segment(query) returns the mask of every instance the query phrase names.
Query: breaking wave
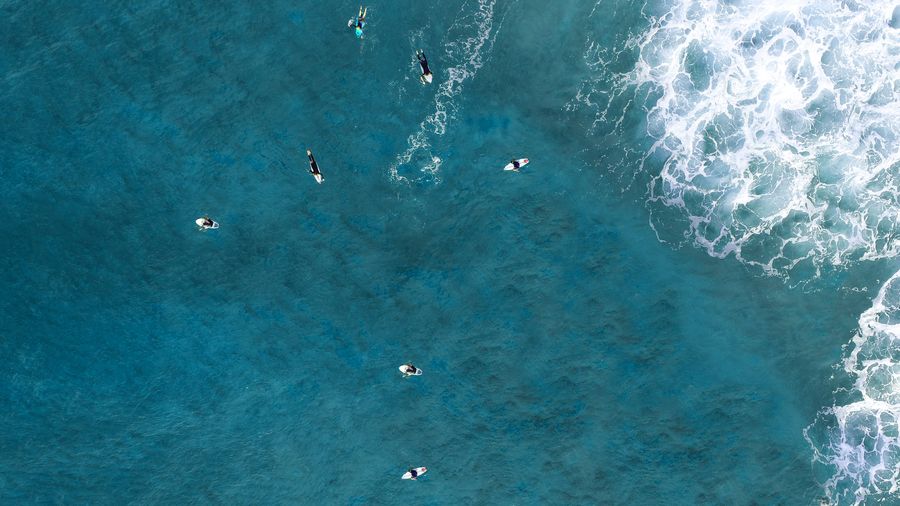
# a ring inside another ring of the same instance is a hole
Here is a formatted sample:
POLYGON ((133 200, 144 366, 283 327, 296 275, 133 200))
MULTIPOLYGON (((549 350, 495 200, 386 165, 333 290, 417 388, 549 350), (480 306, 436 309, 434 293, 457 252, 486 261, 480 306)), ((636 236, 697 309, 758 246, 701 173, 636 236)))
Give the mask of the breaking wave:
POLYGON ((838 504, 861 504, 867 497, 891 495, 896 501, 900 471, 900 439, 898 435, 898 421, 900 417, 900 271, 883 285, 871 308, 862 314, 859 320, 859 328, 851 343, 850 350, 843 363, 843 369, 855 381, 840 403, 822 411, 816 421, 804 432, 814 451, 814 461, 832 476, 825 481, 825 490, 830 499, 838 504))
MULTIPOLYGON (((693 0, 677 2, 658 16, 648 16, 650 29, 626 42, 620 51, 640 54, 632 71, 615 76, 616 84, 602 87, 591 81, 579 91, 573 103, 596 108, 596 124, 618 126, 623 118, 607 117, 611 105, 630 89, 628 100, 645 109, 647 133, 653 144, 642 156, 640 171, 645 171, 648 160, 664 160, 648 187, 654 227, 661 223, 662 209, 674 209, 686 218, 686 237, 715 257, 733 256, 770 274, 816 277, 824 265, 838 266, 854 260, 890 257, 899 253, 895 238, 900 231, 900 108, 895 104, 900 92, 900 16, 891 5, 875 1, 735 1, 693 0)), ((585 54, 588 64, 598 69, 619 56, 612 50, 591 42, 585 54)))

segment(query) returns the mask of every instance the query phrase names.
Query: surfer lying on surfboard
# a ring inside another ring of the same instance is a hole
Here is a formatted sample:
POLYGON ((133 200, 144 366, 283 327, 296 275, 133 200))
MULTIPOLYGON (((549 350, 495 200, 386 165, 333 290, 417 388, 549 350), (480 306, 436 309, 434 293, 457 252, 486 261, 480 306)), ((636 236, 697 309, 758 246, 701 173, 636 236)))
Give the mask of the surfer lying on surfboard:
POLYGON ((516 171, 518 172, 520 168, 528 164, 530 162, 526 157, 522 159, 512 159, 504 168, 505 171, 516 171))
POLYGON ((417 58, 422 69, 422 74, 420 78, 423 84, 427 84, 432 82, 433 76, 429 68, 428 64, 427 59, 423 51, 419 49, 416 54, 417 58))
POLYGON ((407 471, 402 477, 402 479, 415 480, 420 476, 427 472, 427 467, 420 467, 418 468, 412 468, 407 471))
POLYGON ((321 184, 324 180, 323 176, 319 170, 317 163, 314 157, 311 152, 311 150, 307 149, 307 153, 309 161, 310 166, 309 171, 313 176, 317 182, 317 183, 321 184))
POLYGON ((406 377, 413 376, 421 375, 423 370, 416 368, 412 363, 408 363, 399 367, 399 369, 406 377))
POLYGON ((207 216, 203 216, 205 217, 198 218, 195 222, 201 230, 214 229, 218 228, 219 226, 218 224, 207 216))

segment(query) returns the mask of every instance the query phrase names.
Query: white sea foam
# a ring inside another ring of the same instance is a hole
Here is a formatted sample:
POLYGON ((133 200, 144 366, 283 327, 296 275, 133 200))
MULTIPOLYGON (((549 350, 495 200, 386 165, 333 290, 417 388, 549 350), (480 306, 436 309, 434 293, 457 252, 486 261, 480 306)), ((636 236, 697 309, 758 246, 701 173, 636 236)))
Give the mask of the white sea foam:
MULTIPOLYGON (((584 57, 594 75, 584 83, 566 109, 590 108, 595 114, 595 133, 621 132, 628 109, 644 107, 649 149, 638 154, 639 173, 649 173, 648 201, 655 227, 671 227, 672 210, 684 217, 685 237, 717 258, 731 256, 778 276, 817 277, 825 266, 841 267, 852 261, 897 256, 900 225, 900 6, 877 0, 677 0, 649 19, 650 28, 613 48, 589 39, 584 57), (626 74, 611 74, 605 68, 626 54, 639 54, 636 66, 626 74)), ((836 393, 835 405, 826 409, 805 432, 831 504, 899 503, 900 495, 900 276, 897 272, 882 288, 871 308, 863 314, 842 366, 854 387, 836 393)))
POLYGON ((825 483, 825 490, 832 502, 838 504, 863 504, 868 498, 897 502, 900 477, 900 439, 898 435, 898 421, 900 417, 900 271, 882 286, 871 308, 860 316, 858 332, 853 339, 843 365, 844 370, 855 380, 847 402, 823 410, 815 422, 804 432, 815 452, 814 460, 832 476, 825 483))
MULTIPOLYGON (((449 121, 455 118, 458 108, 455 98, 462 92, 465 82, 472 79, 485 62, 493 46, 500 24, 494 30, 494 9, 496 0, 478 0, 476 9, 470 7, 471 2, 464 3, 459 14, 445 35, 444 54, 441 61, 446 63, 457 62, 446 69, 446 79, 439 86, 434 98, 434 110, 420 123, 417 131, 407 138, 408 149, 397 156, 390 168, 391 178, 396 181, 404 181, 426 179, 438 181, 442 160, 431 151, 433 137, 445 135, 449 121)), ((436 76, 443 76, 439 71, 436 76)))
MULTIPOLYGON (((630 90, 650 89, 656 98, 647 104, 647 130, 654 142, 644 161, 662 156, 665 160, 649 187, 649 203, 655 213, 664 208, 680 210, 687 222, 686 236, 715 257, 733 256, 773 274, 788 274, 798 269, 817 275, 823 265, 841 265, 850 260, 896 256, 900 244, 893 240, 900 231, 900 78, 900 30, 892 27, 893 5, 877 0, 765 0, 743 1, 687 0, 677 2, 663 15, 650 18, 651 28, 625 45, 641 54, 632 72, 618 77, 630 90)), ((598 104, 598 121, 609 122, 603 108, 613 92, 582 89, 575 101, 598 104)), ((613 56, 595 45, 588 48, 589 63, 602 64, 613 56)))

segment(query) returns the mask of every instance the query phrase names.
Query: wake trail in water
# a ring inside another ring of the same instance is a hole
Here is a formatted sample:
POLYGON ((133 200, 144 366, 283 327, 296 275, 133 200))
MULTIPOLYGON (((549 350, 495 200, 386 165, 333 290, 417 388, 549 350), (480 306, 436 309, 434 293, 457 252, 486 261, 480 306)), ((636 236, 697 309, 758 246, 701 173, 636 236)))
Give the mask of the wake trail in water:
POLYGON ((469 2, 465 3, 444 38, 444 53, 442 62, 457 62, 446 71, 447 79, 440 84, 434 98, 434 111, 421 122, 417 131, 407 138, 408 148, 396 157, 390 168, 391 180, 405 182, 427 180, 438 182, 442 159, 431 152, 433 139, 446 133, 448 122, 454 118, 459 107, 455 99, 463 90, 465 82, 474 78, 489 56, 501 24, 494 30, 494 9, 496 0, 478 0, 478 8, 466 13, 469 2))

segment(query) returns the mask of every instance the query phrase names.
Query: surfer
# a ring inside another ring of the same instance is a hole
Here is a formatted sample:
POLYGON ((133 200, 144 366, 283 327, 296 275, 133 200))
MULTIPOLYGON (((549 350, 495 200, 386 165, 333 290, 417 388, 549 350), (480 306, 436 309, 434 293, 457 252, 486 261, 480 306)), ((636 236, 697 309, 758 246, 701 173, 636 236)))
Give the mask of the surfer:
POLYGON ((367 7, 360 6, 359 12, 355 23, 353 23, 352 17, 348 26, 355 27, 355 34, 357 38, 363 38, 363 29, 366 23, 365 20, 367 11, 367 7))
POLYGON ((521 167, 523 167, 529 163, 529 159, 525 158, 520 159, 512 159, 504 168, 505 171, 514 171, 518 172, 521 167))
POLYGON ((319 170, 317 163, 314 157, 311 152, 308 148, 306 151, 308 156, 310 166, 309 171, 313 176, 320 185, 324 180, 323 176, 319 170))
POLYGON ((422 69, 422 74, 420 78, 423 84, 432 83, 433 77, 428 65, 427 59, 423 51, 419 49, 416 54, 419 63, 422 69))
POLYGON ((218 224, 207 216, 204 216, 194 221, 200 228, 200 230, 213 229, 218 228, 218 224))
POLYGON ((407 376, 417 375, 417 374, 421 372, 411 363, 404 364, 403 369, 406 369, 402 372, 407 376))
POLYGON ((418 468, 410 468, 407 473, 402 477, 405 479, 416 480, 418 476, 420 476, 427 472, 427 468, 423 467, 418 468))

